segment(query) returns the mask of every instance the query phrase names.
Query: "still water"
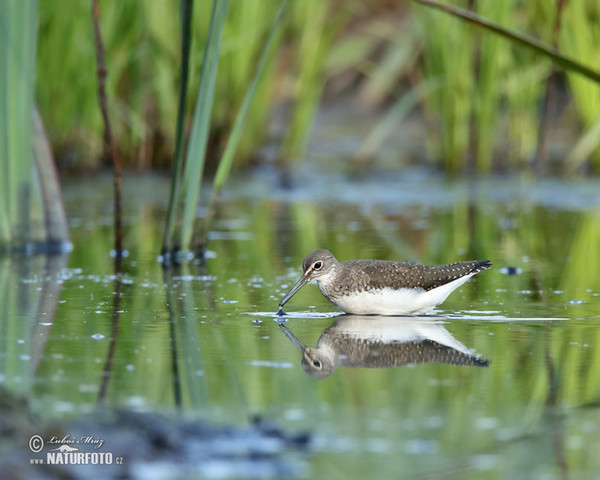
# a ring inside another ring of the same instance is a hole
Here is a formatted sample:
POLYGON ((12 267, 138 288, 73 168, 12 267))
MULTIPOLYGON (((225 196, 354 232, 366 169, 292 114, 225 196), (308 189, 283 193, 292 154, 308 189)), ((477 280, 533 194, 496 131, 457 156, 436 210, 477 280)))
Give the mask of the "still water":
POLYGON ((38 418, 65 421, 93 417, 98 405, 147 412, 174 413, 222 425, 246 425, 254 414, 268 419, 286 431, 310 433, 309 450, 295 455, 288 476, 314 478, 600 478, 600 183, 529 182, 517 179, 449 182, 415 174, 348 182, 309 173, 294 191, 278 191, 267 177, 231 182, 212 232, 206 263, 165 272, 157 260, 169 183, 162 178, 130 177, 124 183, 128 252, 122 277, 115 277, 110 253, 112 240, 110 178, 66 184, 64 196, 75 250, 66 258, 0 258, 0 382, 8 391, 25 396, 38 418), (475 276, 425 319, 343 316, 322 297, 315 286, 306 286, 287 304, 285 321, 276 317, 277 303, 299 276, 302 258, 315 248, 328 248, 341 260, 356 258, 415 260, 428 264, 489 258, 495 267, 475 276), (319 355, 319 372, 303 359, 302 347, 319 355))

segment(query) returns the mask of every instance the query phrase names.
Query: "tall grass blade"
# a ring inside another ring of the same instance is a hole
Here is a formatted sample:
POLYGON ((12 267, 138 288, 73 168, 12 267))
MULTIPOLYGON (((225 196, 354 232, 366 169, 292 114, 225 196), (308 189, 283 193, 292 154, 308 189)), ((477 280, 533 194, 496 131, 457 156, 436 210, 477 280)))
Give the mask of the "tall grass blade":
POLYGON ((214 92, 215 80, 217 71, 220 49, 221 39, 227 7, 227 0, 214 0, 208 37, 205 48, 200 78, 199 88, 186 158, 183 181, 184 212, 181 239, 182 249, 189 250, 191 242, 196 210, 202 179, 214 92))
POLYGON ((554 48, 532 37, 513 31, 479 16, 467 10, 437 2, 433 0, 413 0, 417 3, 443 11, 475 25, 479 27, 495 33, 508 39, 512 42, 529 48, 549 58, 558 66, 566 70, 576 72, 590 79, 597 83, 600 83, 600 72, 597 71, 575 60, 564 55, 554 48))
POLYGON ((32 0, 0 2, 0 81, 0 172, 2 172, 0 182, 0 248, 9 247, 24 248, 31 239, 30 220, 32 172, 32 155, 31 142, 33 125, 35 64, 36 58, 37 28, 37 0, 32 0))
POLYGON ((175 139, 175 153, 172 166, 171 179, 171 184, 165 228, 163 235, 163 242, 162 251, 163 255, 168 255, 172 252, 174 245, 172 244, 175 222, 175 218, 180 199, 180 194, 182 178, 184 151, 184 141, 187 95, 189 80, 189 61, 191 46, 191 26, 193 11, 193 0, 181 0, 181 62, 180 71, 179 94, 176 130, 175 139))
POLYGON ((313 119, 316 113, 324 84, 323 79, 323 67, 327 53, 335 35, 346 21, 348 13, 343 9, 332 11, 331 3, 320 0, 306 0, 302 2, 293 2, 291 10, 292 17, 299 19, 303 26, 298 40, 296 59, 298 71, 294 82, 292 95, 293 99, 292 114, 282 144, 279 161, 286 170, 290 159, 297 160, 301 158, 305 152, 313 119))
POLYGON ((592 156, 593 152, 599 148, 600 144, 600 119, 598 122, 590 126, 580 138, 568 155, 565 161, 565 165, 568 173, 573 174, 584 164, 586 160, 592 156))
MULTIPOLYGON (((498 122, 501 100, 501 83, 497 80, 502 77, 510 60, 511 55, 509 42, 503 42, 501 38, 495 35, 487 35, 483 32, 478 32, 480 36, 478 50, 475 59, 476 81, 474 86, 477 92, 473 104, 470 128, 471 155, 474 159, 476 171, 489 173, 492 169, 494 145, 497 137, 498 122)), ((501 2, 478 2, 479 13, 502 23, 507 22, 515 9, 514 0, 506 0, 501 2)))
POLYGON ((203 242, 205 244, 213 213, 215 203, 230 173, 235 155, 246 119, 269 52, 270 48, 273 43, 277 29, 281 21, 288 0, 282 0, 276 17, 272 25, 267 39, 257 65, 254 75, 245 95, 243 102, 237 115, 224 151, 217 169, 213 183, 211 195, 203 233, 204 237, 203 242))
POLYGON ((0 193, 0 245, 5 245, 9 244, 11 237, 11 216, 10 212, 11 200, 11 186, 10 175, 12 171, 11 163, 9 137, 9 124, 10 114, 8 101, 9 97, 9 75, 12 62, 10 61, 12 56, 10 32, 11 20, 10 11, 11 3, 3 1, 0 5, 0 64, 9 67, 0 69, 0 163, 3 174, 0 180, 1 184, 0 193))
MULTIPOLYGON (((555 69, 553 67, 546 80, 544 96, 541 107, 540 124, 539 122, 535 158, 535 170, 538 175, 545 172, 548 154, 548 142, 549 130, 551 119, 555 118, 557 106, 557 77, 555 69)), ((566 0, 555 0, 555 16, 551 39, 552 46, 557 48, 561 26, 561 19, 563 10, 567 2, 566 0)))
POLYGON ((392 133, 398 125, 408 114, 423 98, 434 90, 442 87, 442 82, 434 79, 426 79, 414 88, 410 90, 398 100, 385 116, 375 126, 367 135, 365 139, 362 143, 356 156, 356 160, 361 163, 365 162, 372 156, 375 151, 392 133))
POLYGON ((34 112, 34 134, 33 143, 34 161, 39 179, 38 183, 41 191, 43 214, 45 226, 45 250, 62 252, 70 250, 72 246, 69 242, 69 234, 65 212, 62 199, 59 181, 52 153, 37 107, 34 112))
MULTIPOLYGON (((559 44, 564 51, 591 64, 598 65, 600 64, 600 16, 600 4, 595 0, 582 0, 575 2, 569 2, 564 11, 562 21, 564 25, 560 32, 559 44)), ((587 132, 592 131, 600 120, 600 86, 598 82, 593 82, 578 75, 567 74, 570 95, 576 107, 578 116, 582 123, 587 138, 581 141, 587 144, 589 148, 589 160, 595 173, 600 173, 600 137, 596 137, 596 146, 592 148, 592 140, 587 132)))
POLYGON ((475 44, 474 39, 476 32, 457 23, 448 15, 437 15, 427 9, 423 14, 424 23, 423 32, 433 28, 436 35, 426 35, 427 44, 423 52, 423 66, 426 78, 441 79, 444 83, 441 88, 432 92, 424 101, 425 111, 430 126, 438 126, 434 142, 428 142, 428 146, 434 158, 440 158, 446 171, 455 174, 463 168, 467 157, 470 145, 470 127, 477 81, 473 76, 475 59, 471 45, 475 44), (447 54, 452 50, 452 55, 447 54))

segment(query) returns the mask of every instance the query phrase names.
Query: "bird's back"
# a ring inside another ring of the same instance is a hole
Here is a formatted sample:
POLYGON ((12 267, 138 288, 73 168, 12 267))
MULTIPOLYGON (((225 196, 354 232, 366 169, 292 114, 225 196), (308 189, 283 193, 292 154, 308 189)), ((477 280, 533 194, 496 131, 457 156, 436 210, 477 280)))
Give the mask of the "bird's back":
POLYGON ((405 288, 421 288, 426 291, 442 286, 464 276, 477 273, 491 267, 489 260, 462 261, 449 264, 430 266, 404 262, 377 260, 352 260, 341 263, 344 273, 348 273, 350 278, 364 290, 390 288, 397 290, 405 288))

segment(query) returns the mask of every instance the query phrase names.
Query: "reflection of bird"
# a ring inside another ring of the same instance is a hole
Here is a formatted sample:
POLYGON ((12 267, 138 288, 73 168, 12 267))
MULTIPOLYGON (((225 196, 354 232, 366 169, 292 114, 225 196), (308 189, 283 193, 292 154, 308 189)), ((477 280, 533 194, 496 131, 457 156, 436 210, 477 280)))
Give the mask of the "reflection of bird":
POLYGON ((72 447, 66 444, 62 444, 62 445, 52 451, 58 451, 64 453, 66 453, 76 451, 79 449, 75 447, 72 447))
POLYGON ((304 370, 315 378, 326 378, 340 365, 351 368, 383 368, 422 363, 439 363, 468 366, 488 366, 488 360, 474 354, 456 339, 438 322, 422 318, 402 317, 359 316, 350 315, 340 317, 322 333, 315 348, 307 347, 284 325, 280 324, 282 331, 302 353, 302 365, 304 370))
POLYGON ((340 263, 328 250, 321 249, 313 252, 305 258, 302 265, 303 275, 283 298, 280 303, 280 307, 284 306, 296 292, 306 284, 315 280, 321 292, 333 305, 347 313, 362 314, 405 315, 419 315, 427 312, 444 301, 450 293, 477 273, 491 267, 489 260, 459 262, 445 265, 427 266, 402 262, 375 260, 352 260, 340 263))

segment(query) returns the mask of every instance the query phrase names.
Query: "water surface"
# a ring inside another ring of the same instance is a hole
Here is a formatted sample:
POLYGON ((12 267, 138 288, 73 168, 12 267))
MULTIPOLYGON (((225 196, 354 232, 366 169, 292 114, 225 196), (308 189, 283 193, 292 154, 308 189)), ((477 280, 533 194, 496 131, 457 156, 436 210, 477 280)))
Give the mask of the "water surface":
POLYGON ((0 324, 0 381, 9 391, 25 395, 40 418, 66 420, 93 416, 97 405, 153 412, 183 412, 186 416, 227 425, 245 425, 257 413, 287 430, 311 432, 313 446, 297 459, 303 466, 291 476, 365 478, 435 478, 599 478, 600 424, 600 185, 593 183, 525 182, 515 179, 446 182, 418 174, 342 182, 324 172, 306 172, 300 187, 291 191, 277 190, 266 177, 230 183, 213 230, 206 263, 164 272, 158 260, 168 185, 162 178, 125 179, 126 244, 129 251, 122 276, 115 276, 110 255, 112 237, 110 180, 67 185, 65 196, 74 249, 69 258, 0 259, 3 303, 0 324), (321 296, 315 286, 306 286, 286 306, 285 328, 275 314, 279 300, 299 276, 302 258, 315 248, 328 248, 341 260, 354 258, 407 259, 429 264, 488 257, 495 266, 465 284, 420 325, 410 320, 343 316, 321 296), (335 367, 325 376, 303 369, 301 352, 290 339, 290 333, 307 347, 344 344, 335 367), (366 358, 352 357, 361 347, 366 358), (469 355, 482 361, 469 364, 469 355))

